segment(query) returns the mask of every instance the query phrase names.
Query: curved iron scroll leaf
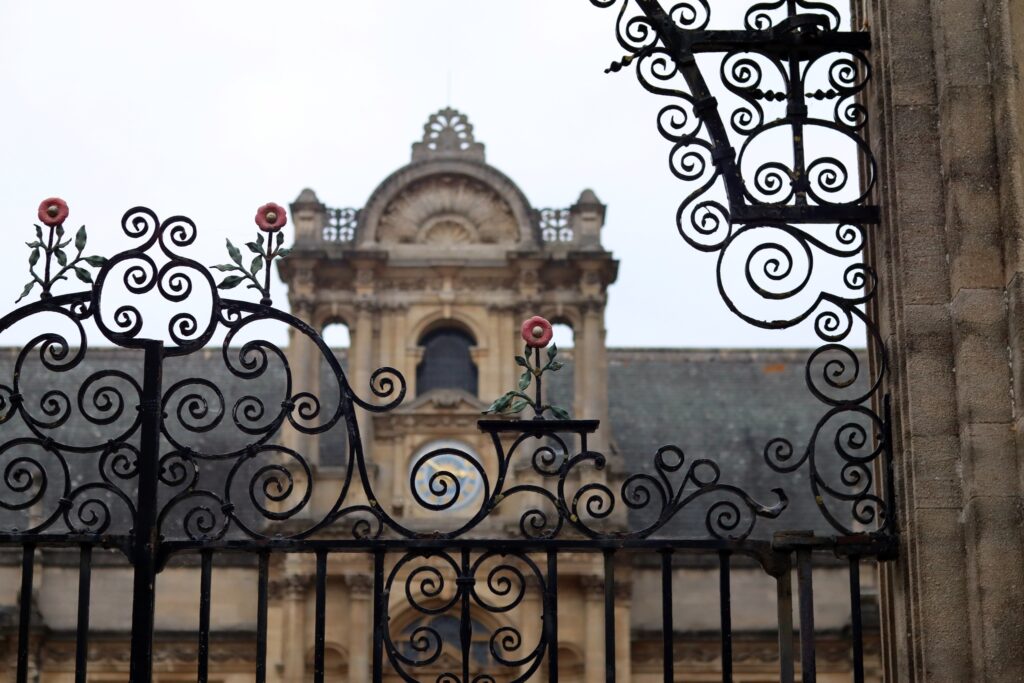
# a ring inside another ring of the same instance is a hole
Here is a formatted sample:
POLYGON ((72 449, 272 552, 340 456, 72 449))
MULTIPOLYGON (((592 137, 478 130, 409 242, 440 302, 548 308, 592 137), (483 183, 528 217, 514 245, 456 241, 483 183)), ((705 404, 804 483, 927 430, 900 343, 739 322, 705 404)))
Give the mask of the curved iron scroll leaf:
POLYGON ((865 314, 875 296, 878 275, 864 261, 865 227, 879 222, 879 208, 870 202, 877 174, 876 162, 865 138, 867 111, 860 99, 871 76, 868 33, 841 31, 842 15, 832 3, 816 0, 767 0, 739 8, 698 0, 590 0, 597 8, 617 7, 616 39, 627 56, 611 65, 610 72, 633 65, 644 89, 669 99, 657 116, 658 131, 670 143, 669 170, 689 188, 676 213, 677 229, 688 244, 699 250, 718 254, 717 283, 721 297, 731 311, 749 324, 768 329, 791 328, 810 319, 822 344, 806 361, 806 386, 827 407, 800 453, 789 438, 771 438, 764 450, 764 459, 773 470, 785 474, 806 467, 814 501, 828 523, 840 533, 893 532, 891 481, 878 486, 878 471, 888 475, 891 457, 887 418, 879 414, 887 355, 876 323, 865 314), (875 363, 869 372, 850 343, 862 328, 875 363), (841 273, 838 280, 822 283, 831 271, 841 273), (737 25, 728 29, 710 29, 731 20, 737 25), (815 265, 823 261, 839 264, 830 268, 815 265))

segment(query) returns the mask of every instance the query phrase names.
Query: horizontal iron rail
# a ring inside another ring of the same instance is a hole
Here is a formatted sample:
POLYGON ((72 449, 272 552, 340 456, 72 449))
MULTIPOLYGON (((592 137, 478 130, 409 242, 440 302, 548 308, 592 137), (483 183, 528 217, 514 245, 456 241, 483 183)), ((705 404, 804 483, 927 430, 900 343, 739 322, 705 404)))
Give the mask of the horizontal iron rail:
POLYGON ((826 54, 847 51, 867 51, 871 49, 871 35, 866 32, 855 32, 833 31, 817 33, 795 33, 783 26, 764 31, 734 30, 680 30, 676 32, 693 53, 744 51, 754 51, 770 55, 786 55, 795 50, 804 55, 826 54))
MULTIPOLYGON (((207 550, 249 553, 274 552, 299 553, 332 552, 352 552, 435 550, 466 548, 484 550, 504 548, 518 552, 566 551, 571 552, 600 552, 607 549, 640 551, 669 549, 702 553, 714 553, 724 550, 753 556, 789 552, 798 547, 808 546, 814 550, 834 553, 841 556, 877 557, 884 560, 893 558, 898 542, 898 537, 886 535, 864 535, 860 536, 813 536, 794 543, 787 535, 785 542, 747 539, 738 541, 713 539, 524 539, 467 538, 447 539, 330 539, 318 538, 282 539, 250 539, 203 541, 169 540, 162 542, 161 551, 165 558, 178 553, 207 550)), ((21 547, 30 544, 38 548, 80 547, 83 543, 110 549, 123 549, 130 536, 117 543, 97 537, 85 536, 0 534, 0 547, 21 547)))

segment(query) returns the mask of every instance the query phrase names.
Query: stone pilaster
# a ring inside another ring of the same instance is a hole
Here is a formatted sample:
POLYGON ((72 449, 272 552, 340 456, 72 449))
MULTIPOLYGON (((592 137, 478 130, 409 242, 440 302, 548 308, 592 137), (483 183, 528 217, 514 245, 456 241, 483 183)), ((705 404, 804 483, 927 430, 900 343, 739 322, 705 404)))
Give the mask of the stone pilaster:
POLYGON ((602 683, 605 679, 604 579, 598 576, 582 576, 580 581, 584 602, 584 683, 602 683))
POLYGON ((1024 10, 1021 0, 900 0, 885 3, 858 2, 855 25, 869 25, 876 41, 872 53, 875 81, 868 103, 875 116, 870 139, 881 169, 877 197, 884 210, 882 226, 871 235, 870 253, 883 282, 877 312, 889 350, 892 372, 887 389, 893 394, 898 508, 902 544, 900 561, 882 569, 883 655, 888 681, 1015 681, 1024 669, 1024 615, 1019 608, 1024 560, 1022 537, 1021 448, 1013 377, 1021 357, 1013 307, 1021 226, 1020 120, 1005 115, 1009 108, 1020 109, 1021 30, 1011 20, 1024 10), (1007 108, 1007 96, 1018 104, 1007 108))
POLYGON ((371 668, 370 655, 371 649, 373 578, 367 574, 345 575, 345 582, 348 588, 349 598, 349 622, 347 626, 349 659, 348 668, 348 683, 368 683, 371 679, 371 668))

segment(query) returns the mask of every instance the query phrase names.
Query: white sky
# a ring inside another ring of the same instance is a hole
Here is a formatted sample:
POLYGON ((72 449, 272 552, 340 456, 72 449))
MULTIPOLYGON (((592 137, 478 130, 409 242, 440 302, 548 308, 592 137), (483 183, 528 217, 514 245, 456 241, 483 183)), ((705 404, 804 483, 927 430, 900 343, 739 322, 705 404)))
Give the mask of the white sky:
MULTIPOLYGON (((381 179, 406 162, 429 114, 449 103, 468 114, 491 162, 519 184, 534 206, 569 206, 584 187, 592 187, 609 208, 603 242, 621 261, 619 280, 611 291, 607 318, 609 346, 763 346, 816 344, 810 327, 785 333, 757 330, 734 317, 721 302, 713 280, 717 255, 694 252, 676 233, 675 212, 685 190, 668 170, 668 145, 656 131, 655 115, 665 101, 642 90, 631 70, 608 76, 602 70, 622 53, 614 38, 615 11, 596 9, 586 0, 347 0, 332 2, 6 2, 0 5, 0 82, 4 95, 0 118, 0 220, 8 240, 0 255, 3 288, 0 311, 9 310, 28 278, 26 260, 38 201, 55 194, 69 201, 71 230, 86 222, 91 240, 87 253, 111 253, 129 246, 118 225, 123 210, 142 203, 163 217, 185 213, 198 223, 201 237, 189 255, 207 264, 222 262, 225 236, 240 244, 254 237, 254 208, 270 200, 286 205, 307 185, 331 206, 361 206, 381 179)), ((0 345, 17 344, 37 329, 0 338, 0 345)), ((284 288, 278 283, 275 299, 285 306, 284 288)), ((723 0, 720 5, 746 6, 743 0, 723 0)))

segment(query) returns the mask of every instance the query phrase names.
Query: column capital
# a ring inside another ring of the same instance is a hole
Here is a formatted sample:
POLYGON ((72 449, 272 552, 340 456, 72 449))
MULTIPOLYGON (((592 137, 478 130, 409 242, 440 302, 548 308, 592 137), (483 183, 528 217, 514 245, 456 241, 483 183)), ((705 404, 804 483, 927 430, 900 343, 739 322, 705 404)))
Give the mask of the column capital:
POLYGON ((603 596, 605 581, 603 577, 595 575, 584 575, 580 577, 580 584, 584 594, 589 599, 591 599, 603 596))
POLYGON ((307 574, 296 574, 286 576, 270 581, 268 585, 268 599, 278 599, 285 598, 293 600, 298 600, 304 597, 307 591, 314 584, 314 579, 313 575, 307 574))
POLYGON ((353 598, 367 598, 372 594, 374 583, 372 576, 364 574, 345 574, 343 579, 350 593, 353 598))

